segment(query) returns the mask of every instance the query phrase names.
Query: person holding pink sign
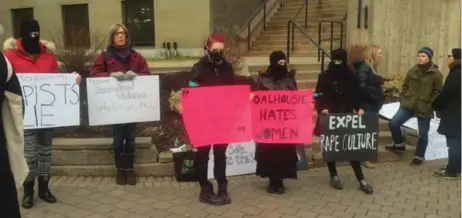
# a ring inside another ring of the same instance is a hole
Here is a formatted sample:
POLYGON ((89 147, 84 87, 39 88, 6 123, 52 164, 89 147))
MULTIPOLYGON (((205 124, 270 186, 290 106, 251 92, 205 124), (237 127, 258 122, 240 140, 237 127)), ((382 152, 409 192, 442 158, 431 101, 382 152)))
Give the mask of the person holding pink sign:
MULTIPOLYGON (((275 193, 282 194, 286 191, 282 179, 289 178, 297 179, 297 165, 298 159, 295 144, 275 144, 257 143, 256 146, 255 158, 257 162, 256 174, 264 178, 269 178, 269 184, 266 191, 271 194, 275 193)), ((260 72, 256 89, 259 90, 297 90, 297 84, 295 78, 295 70, 288 71, 286 54, 281 51, 273 51, 270 56, 270 64, 265 72, 260 72)))
MULTIPOLYGON (((224 35, 216 33, 208 37, 205 54, 192 68, 192 78, 189 84, 190 87, 205 86, 216 86, 235 85, 235 76, 233 67, 224 57, 224 35)), ((228 145, 226 144, 213 144, 214 164, 214 176, 218 184, 218 190, 215 196, 213 185, 207 178, 209 155, 212 145, 197 147, 197 151, 195 161, 195 165, 197 174, 197 178, 201 188, 199 200, 204 203, 214 205, 222 205, 231 203, 231 200, 228 194, 227 188, 228 182, 226 176, 226 152, 228 145)))
MULTIPOLYGON (((360 116, 364 114, 364 110, 359 107, 359 102, 357 94, 359 88, 352 70, 347 64, 347 52, 343 49, 335 49, 332 53, 331 61, 326 71, 322 72, 319 76, 316 87, 316 93, 322 93, 322 96, 317 97, 315 105, 318 113, 320 116, 327 115, 330 113, 352 113, 356 110, 360 116)), ((365 181, 360 161, 351 161, 350 163, 360 184, 360 188, 365 194, 373 194, 373 188, 365 181)), ((331 178, 330 185, 335 189, 343 189, 343 187, 338 176, 335 162, 328 162, 327 164, 331 178)), ((317 122, 315 130, 316 135, 320 134, 319 122, 317 122)))

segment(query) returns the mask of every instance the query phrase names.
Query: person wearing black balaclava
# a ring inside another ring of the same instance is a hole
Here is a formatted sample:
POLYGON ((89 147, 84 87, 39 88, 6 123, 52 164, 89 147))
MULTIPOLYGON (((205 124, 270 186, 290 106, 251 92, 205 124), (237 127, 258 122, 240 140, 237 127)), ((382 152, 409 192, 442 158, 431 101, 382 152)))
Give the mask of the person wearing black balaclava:
MULTIPOLYGON (((348 67, 347 52, 343 49, 337 49, 332 52, 332 61, 328 64, 328 69, 320 74, 317 83, 315 93, 323 93, 316 98, 315 106, 320 116, 327 115, 331 113, 352 113, 355 111, 360 115, 364 115, 364 110, 359 107, 357 92, 359 88, 352 70, 348 67)), ((358 161, 351 161, 350 164, 354 171, 362 191, 367 194, 373 194, 373 188, 365 181, 360 162, 358 161)), ((331 178, 330 185, 335 189, 343 189, 343 187, 338 176, 335 162, 327 162, 327 164, 331 178)), ((320 129, 319 122, 317 122, 314 133, 319 136, 320 134, 320 129)))
POLYGON ((20 31, 21 44, 26 52, 31 55, 35 55, 39 54, 40 50, 40 27, 37 21, 30 19, 32 20, 27 20, 23 22, 21 26, 20 31))
MULTIPOLYGON (((282 180, 288 178, 297 179, 297 163, 298 159, 296 149, 296 144, 277 144, 257 143, 256 146, 255 160, 257 161, 256 174, 264 178, 269 178, 269 184, 266 191, 271 194, 282 194, 286 191, 282 180)), ((295 70, 288 71, 286 55, 281 51, 275 51, 271 53, 269 60, 270 64, 265 72, 260 72, 259 75, 256 90, 278 90, 282 91, 289 90, 297 90, 297 84, 294 76, 295 74, 295 70)))

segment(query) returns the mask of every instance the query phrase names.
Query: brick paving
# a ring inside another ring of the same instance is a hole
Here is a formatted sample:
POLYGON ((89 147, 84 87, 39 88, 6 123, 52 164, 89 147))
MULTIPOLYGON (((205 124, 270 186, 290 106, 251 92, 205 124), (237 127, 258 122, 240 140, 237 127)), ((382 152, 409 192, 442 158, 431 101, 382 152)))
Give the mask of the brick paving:
POLYGON ((53 204, 47 204, 36 198, 34 208, 22 211, 25 218, 84 218, 114 217, 133 218, 235 218, 329 218, 333 217, 356 218, 459 218, 461 210, 460 180, 444 180, 432 177, 431 173, 446 162, 444 161, 428 162, 421 167, 410 167, 407 162, 385 163, 376 165, 376 169, 365 169, 365 176, 375 189, 375 194, 368 196, 359 191, 351 168, 347 166, 339 166, 339 174, 344 184, 344 190, 339 191, 331 189, 328 185, 328 172, 324 167, 301 172, 298 180, 290 180, 286 181, 287 191, 286 195, 270 195, 265 192, 266 181, 255 176, 231 177, 229 191, 234 203, 224 206, 211 206, 197 202, 198 188, 195 183, 178 183, 172 178, 141 178, 137 187, 119 187, 114 184, 113 178, 95 177, 91 178, 77 177, 54 177, 51 187, 60 202, 53 204))

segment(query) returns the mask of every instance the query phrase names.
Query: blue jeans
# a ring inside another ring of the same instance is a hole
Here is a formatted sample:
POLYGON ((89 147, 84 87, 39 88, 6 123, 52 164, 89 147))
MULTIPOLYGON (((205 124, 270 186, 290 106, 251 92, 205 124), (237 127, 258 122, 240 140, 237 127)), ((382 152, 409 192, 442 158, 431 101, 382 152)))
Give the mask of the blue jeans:
POLYGON ((461 171, 461 138, 459 137, 450 137, 446 136, 446 138, 448 149, 448 163, 446 168, 446 172, 450 174, 454 174, 462 172, 461 171))
MULTIPOLYGON (((401 130, 401 126, 415 115, 413 112, 407 109, 400 107, 398 111, 394 116, 389 123, 389 128, 391 132, 393 140, 395 145, 404 143, 404 139, 401 130)), ((418 139, 417 148, 415 152, 415 158, 417 159, 424 160, 426 150, 428 143, 428 134, 430 126, 430 122, 431 118, 427 118, 417 117, 418 125, 418 139)))
POLYGON ((113 125, 113 147, 115 155, 121 155, 125 154, 129 155, 133 155, 135 151, 136 128, 136 123, 130 123, 126 124, 117 124, 113 125))

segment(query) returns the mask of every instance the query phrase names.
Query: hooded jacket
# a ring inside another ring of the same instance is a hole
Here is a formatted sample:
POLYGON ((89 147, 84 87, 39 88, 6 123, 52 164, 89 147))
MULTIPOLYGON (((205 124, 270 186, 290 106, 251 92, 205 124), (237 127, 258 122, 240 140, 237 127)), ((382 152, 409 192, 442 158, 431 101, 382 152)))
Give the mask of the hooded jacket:
POLYGON ((450 71, 446 79, 440 95, 436 98, 432 105, 434 109, 440 113, 440 124, 438 130, 440 134, 452 137, 461 137, 461 59, 453 61, 455 62, 450 66, 450 71))
POLYGON ((10 62, 13 68, 16 73, 58 73, 59 69, 56 57, 55 57, 54 53, 56 49, 54 43, 45 40, 41 40, 39 45, 40 51, 38 55, 34 58, 27 53, 25 51, 21 43, 21 39, 10 38, 5 41, 3 45, 4 53, 7 58, 10 62))

